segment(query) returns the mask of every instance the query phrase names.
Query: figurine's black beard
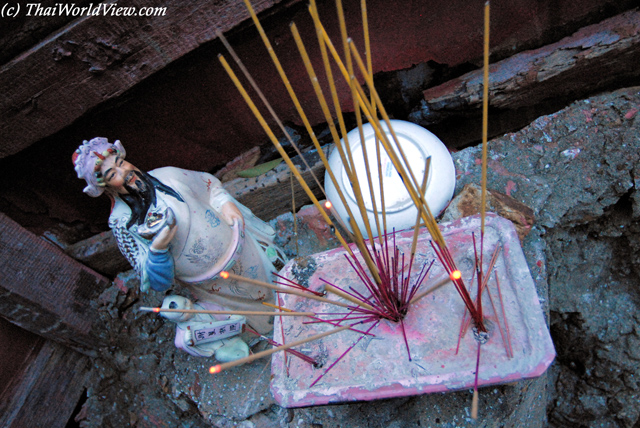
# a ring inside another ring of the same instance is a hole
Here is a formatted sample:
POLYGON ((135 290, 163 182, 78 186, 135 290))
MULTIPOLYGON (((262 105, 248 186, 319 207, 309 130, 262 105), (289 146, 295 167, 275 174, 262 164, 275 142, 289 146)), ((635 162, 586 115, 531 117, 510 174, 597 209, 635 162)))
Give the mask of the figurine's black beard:
POLYGON ((132 173, 136 176, 135 188, 124 183, 124 187, 129 193, 120 195, 121 199, 131 208, 131 217, 127 225, 127 229, 135 224, 140 225, 145 221, 146 214, 151 206, 155 205, 156 201, 156 189, 164 193, 174 197, 183 203, 184 201, 178 193, 155 178, 148 174, 141 171, 135 171, 132 173))

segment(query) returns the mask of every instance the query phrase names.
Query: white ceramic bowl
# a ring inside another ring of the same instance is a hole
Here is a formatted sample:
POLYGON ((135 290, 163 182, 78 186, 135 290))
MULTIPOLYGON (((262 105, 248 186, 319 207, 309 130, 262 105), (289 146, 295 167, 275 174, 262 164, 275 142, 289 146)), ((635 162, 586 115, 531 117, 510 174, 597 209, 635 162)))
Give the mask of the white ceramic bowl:
MULTIPOLYGON (((455 185, 455 170, 453 161, 447 148, 436 136, 427 130, 411 122, 392 120, 391 125, 406 156, 408 163, 418 182, 422 184, 427 156, 431 156, 431 161, 426 193, 426 200, 433 215, 437 216, 446 206, 453 196, 455 185)), ((388 232, 401 230, 414 227, 417 216, 417 209, 413 203, 400 177, 384 149, 380 144, 381 156, 381 166, 388 232)), ((377 237, 374 208, 369 187, 359 132, 357 128, 347 134, 355 168, 373 235, 377 237)), ((338 151, 335 147, 329 157, 329 164, 336 178, 337 184, 341 189, 363 235, 368 237, 358 207, 355 196, 338 151)), ((381 197, 376 152, 375 133, 371 124, 364 124, 363 129, 364 140, 371 173, 372 185, 378 217, 382 219, 381 197)), ((347 210, 339 197, 335 186, 328 173, 325 173, 325 191, 344 227, 351 231, 347 210)), ((393 139, 384 122, 383 127, 393 145, 393 139)))

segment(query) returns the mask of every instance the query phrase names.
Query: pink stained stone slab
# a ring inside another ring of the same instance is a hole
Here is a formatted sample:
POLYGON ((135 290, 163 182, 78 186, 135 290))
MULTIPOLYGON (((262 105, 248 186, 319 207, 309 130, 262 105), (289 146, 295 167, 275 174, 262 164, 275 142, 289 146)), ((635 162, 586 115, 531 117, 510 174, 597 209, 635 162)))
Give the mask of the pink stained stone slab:
MULTIPOLYGON (((323 366, 318 368, 294 356, 280 352, 273 355, 271 390, 276 401, 283 407, 296 407, 444 392, 474 387, 478 343, 470 331, 463 335, 457 355, 458 338, 465 307, 453 284, 449 283, 413 304, 405 317, 404 324, 412 359, 410 360, 399 323, 383 320, 372 331, 373 337, 347 330, 294 348, 319 361, 323 366), (314 385, 309 386, 350 347, 350 351, 314 385)), ((555 352, 535 288, 512 222, 488 213, 486 220, 484 265, 486 269, 494 249, 502 245, 494 270, 498 276, 513 358, 508 358, 504 341, 507 335, 495 275, 489 281, 488 288, 495 307, 495 311, 486 292, 482 295, 484 315, 490 338, 481 348, 478 382, 480 387, 537 377, 544 373, 555 357, 555 352)), ((366 289, 344 256, 345 251, 340 248, 309 256, 301 267, 296 260, 289 261, 280 274, 316 290, 324 288, 321 278, 343 289, 351 287, 364 293, 366 289)), ((473 232, 480 237, 480 217, 473 216, 440 226, 448 246, 468 288, 474 267, 473 232)), ((280 343, 289 343, 335 328, 325 323, 302 324, 310 318, 294 317, 275 317, 274 340, 280 343)), ((281 294, 283 306, 296 311, 348 313, 348 309, 292 295, 281 294)), ((429 233, 424 229, 419 237, 413 273, 437 258, 431 247, 429 233)), ((421 289, 425 289, 447 275, 437 259, 421 289)), ((412 231, 396 233, 396 244, 408 259, 412 238, 412 231)), ((355 328, 366 331, 371 324, 362 324, 355 328)), ((330 293, 327 298, 348 302, 330 293)), ((352 252, 361 260, 355 245, 352 252)))

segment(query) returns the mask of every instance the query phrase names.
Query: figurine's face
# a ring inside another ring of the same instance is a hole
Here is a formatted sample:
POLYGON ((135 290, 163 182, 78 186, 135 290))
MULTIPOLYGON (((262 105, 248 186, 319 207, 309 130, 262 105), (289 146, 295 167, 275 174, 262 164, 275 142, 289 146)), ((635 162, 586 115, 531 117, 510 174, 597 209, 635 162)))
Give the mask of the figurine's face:
POLYGON ((117 155, 113 155, 106 158, 101 165, 101 171, 106 185, 118 193, 124 194, 129 193, 127 187, 134 189, 137 189, 140 182, 136 173, 141 171, 134 166, 117 155))

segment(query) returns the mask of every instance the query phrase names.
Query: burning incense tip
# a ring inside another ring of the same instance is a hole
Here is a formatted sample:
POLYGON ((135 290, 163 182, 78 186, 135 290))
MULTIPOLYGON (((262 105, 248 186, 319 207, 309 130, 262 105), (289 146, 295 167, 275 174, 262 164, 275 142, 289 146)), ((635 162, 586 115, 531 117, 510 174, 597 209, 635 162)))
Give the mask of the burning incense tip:
POLYGON ((332 208, 332 204, 331 202, 327 200, 324 205, 326 209, 330 209, 332 208))
POLYGON ((221 370, 221 369, 220 365, 214 365, 216 366, 211 366, 209 370, 210 373, 213 374, 219 373, 221 370))
POLYGON ((229 273, 226 271, 222 271, 221 273, 220 271, 220 276, 224 279, 228 279, 229 277, 229 273))
POLYGON ((458 270, 456 270, 452 272, 451 271, 450 278, 453 281, 460 279, 462 275, 460 271, 458 270))
POLYGON ((160 308, 156 308, 158 307, 154 308, 153 307, 153 312, 159 313, 160 312, 160 308))

